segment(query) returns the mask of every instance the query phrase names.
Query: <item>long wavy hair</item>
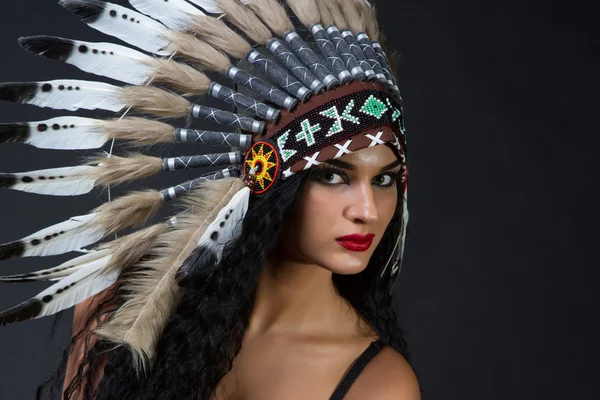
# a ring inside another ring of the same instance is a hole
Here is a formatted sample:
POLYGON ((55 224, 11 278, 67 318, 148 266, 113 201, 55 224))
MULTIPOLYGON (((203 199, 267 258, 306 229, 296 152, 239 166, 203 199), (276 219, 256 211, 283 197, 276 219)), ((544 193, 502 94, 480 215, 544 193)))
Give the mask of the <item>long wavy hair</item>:
MULTIPOLYGON (((282 225, 293 209, 311 172, 306 171, 283 181, 261 196, 251 196, 249 208, 242 227, 242 235, 225 249, 223 258, 219 264, 202 268, 189 285, 182 289, 182 299, 169 321, 157 346, 153 367, 142 377, 137 376, 130 351, 103 340, 91 343, 92 333, 85 327, 75 335, 57 372, 38 388, 38 399, 48 392, 52 398, 60 390, 67 360, 74 343, 81 338, 85 339, 84 357, 73 380, 65 391, 64 399, 75 398, 83 393, 85 399, 153 399, 170 400, 191 399, 208 400, 214 395, 219 382, 231 369, 234 359, 240 350, 253 308, 257 282, 263 266, 277 244, 282 225), (103 379, 94 387, 93 378, 103 367, 103 379)), ((381 270, 388 260, 400 231, 402 211, 401 190, 403 185, 397 182, 399 196, 395 214, 366 269, 355 275, 333 274, 333 282, 338 292, 369 324, 386 344, 399 352, 410 362, 407 346, 393 309, 389 289, 389 274, 381 275, 381 270)), ((88 317, 86 326, 113 312, 119 304, 107 297, 88 317)), ((195 251, 186 262, 195 262, 195 251)))

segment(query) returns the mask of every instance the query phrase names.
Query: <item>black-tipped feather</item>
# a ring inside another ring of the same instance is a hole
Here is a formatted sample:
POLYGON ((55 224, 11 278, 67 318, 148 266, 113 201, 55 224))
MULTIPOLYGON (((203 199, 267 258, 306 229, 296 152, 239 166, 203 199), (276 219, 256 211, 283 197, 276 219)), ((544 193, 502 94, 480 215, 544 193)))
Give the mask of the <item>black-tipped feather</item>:
POLYGON ((219 261, 217 253, 207 246, 198 246, 183 264, 181 268, 176 273, 175 278, 177 281, 179 286, 184 287, 188 286, 193 276, 197 275, 197 271, 214 265, 219 261))
POLYGON ((120 111, 125 105, 119 97, 120 88, 103 82, 82 80, 60 79, 51 81, 31 82, 8 82, 0 83, 0 100, 51 108, 75 111, 80 109, 120 111))
POLYGON ((21 240, 12 242, 0 245, 0 260, 6 260, 20 257, 24 254, 26 249, 25 245, 21 240))
POLYGON ((106 275, 102 274, 102 270, 110 259, 110 256, 106 256, 93 261, 70 275, 63 278, 34 297, 6 311, 0 312, 0 325, 2 325, 55 314, 73 306, 98 293, 113 284, 116 280, 118 276, 118 272, 114 272, 106 275))
POLYGON ((0 173, 0 188, 9 188, 13 187, 16 183, 17 179, 14 175, 5 173, 0 173))
POLYGON ((110 253, 108 249, 102 250, 95 250, 72 259, 55 267, 22 274, 4 276, 0 276, 0 282, 7 283, 16 283, 40 281, 59 280, 71 275, 79 270, 108 257, 110 253))
MULTIPOLYGON (((69 58, 75 49, 76 48, 72 40, 43 35, 33 36, 19 38, 19 44, 26 50, 45 57, 56 60, 65 61, 69 58)), ((80 48, 79 51, 84 52, 88 50, 84 48, 80 48)))
POLYGON ((104 234, 102 228, 92 224, 98 213, 91 213, 85 215, 75 216, 59 223, 45 228, 23 238, 8 243, 0 244, 0 260, 23 257, 46 256, 61 254, 71 251, 83 248, 100 240, 104 234))
POLYGON ((101 1, 95 0, 62 0, 58 3, 63 7, 79 16, 84 22, 89 23, 93 23, 101 16, 105 9, 105 3, 101 1))
POLYGON ((38 90, 47 91, 52 91, 52 86, 48 84, 41 86, 39 84, 30 82, 14 82, 12 83, 0 83, 0 100, 18 103, 26 103, 33 99, 38 91, 38 90))
POLYGON ((0 326, 35 318, 37 316, 42 312, 43 306, 43 302, 34 298, 1 313, 0 314, 0 326))
POLYGON ((11 275, 0 277, 0 282, 5 283, 23 283, 36 282, 40 281, 39 275, 33 274, 23 274, 19 275, 11 275))
POLYGON ((0 124, 0 143, 16 142, 21 143, 25 142, 28 138, 30 134, 30 129, 29 124, 25 123, 6 123, 4 124, 0 124))

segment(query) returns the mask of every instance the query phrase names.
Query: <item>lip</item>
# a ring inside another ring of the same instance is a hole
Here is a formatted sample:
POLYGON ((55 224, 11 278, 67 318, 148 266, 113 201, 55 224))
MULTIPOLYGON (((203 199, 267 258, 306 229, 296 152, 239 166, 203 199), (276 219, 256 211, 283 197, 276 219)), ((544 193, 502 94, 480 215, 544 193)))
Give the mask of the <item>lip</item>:
POLYGON ((369 249, 372 243, 375 234, 353 234, 352 235, 348 235, 337 238, 336 241, 342 246, 348 250, 353 251, 359 252, 363 252, 369 249))

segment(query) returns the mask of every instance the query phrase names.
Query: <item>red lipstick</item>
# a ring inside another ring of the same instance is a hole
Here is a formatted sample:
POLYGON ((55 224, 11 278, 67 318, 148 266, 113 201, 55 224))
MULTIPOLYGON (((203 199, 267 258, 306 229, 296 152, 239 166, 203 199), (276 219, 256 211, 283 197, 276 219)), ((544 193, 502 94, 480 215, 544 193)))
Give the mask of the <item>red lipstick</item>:
POLYGON ((368 250, 372 243, 372 241, 375 235, 373 234, 353 234, 351 235, 343 236, 336 239, 338 243, 347 249, 351 251, 362 252, 368 250))

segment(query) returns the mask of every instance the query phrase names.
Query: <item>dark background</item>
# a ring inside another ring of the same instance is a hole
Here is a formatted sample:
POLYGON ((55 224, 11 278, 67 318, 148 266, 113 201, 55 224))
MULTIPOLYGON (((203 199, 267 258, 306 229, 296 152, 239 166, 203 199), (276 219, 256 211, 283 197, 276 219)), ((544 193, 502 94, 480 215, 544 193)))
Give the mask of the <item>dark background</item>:
MULTIPOLYGON (((396 291, 397 306, 425 399, 599 399, 600 390, 596 340, 600 339, 595 298, 598 238, 595 215, 597 178, 594 158, 598 139, 598 92, 594 75, 599 71, 597 22, 592 8, 577 2, 438 0, 379 0, 380 17, 392 48, 402 53, 399 74, 409 136, 410 166, 409 204, 411 215, 406 261, 396 291)), ((86 27, 54 1, 22 0, 2 3, 0 17, 0 81, 44 80, 68 77, 89 78, 74 67, 39 58, 21 51, 15 40, 22 35, 48 34, 95 41, 112 40, 86 27)), ((36 386, 53 370, 68 339, 72 314, 69 310, 56 325, 55 337, 50 339, 53 317, 0 328, 0 399, 28 399, 34 396, 36 386)), ((2 190, 0 194, 0 242, 11 241, 69 217, 87 212, 107 199, 103 193, 76 198, 53 198, 2 190)), ((15 144, 0 146, 0 172, 14 172, 73 164, 83 153, 49 151, 15 144)), ((0 104, 0 122, 39 120, 62 114, 58 112, 4 103, 0 104)), ((41 291, 46 285, 1 286, 0 308, 7 308, 41 291)), ((70 257, 45 259, 23 259, 2 263, 2 275, 54 266, 70 257)), ((156 187, 165 187, 174 181, 160 177, 147 181, 156 187)))

